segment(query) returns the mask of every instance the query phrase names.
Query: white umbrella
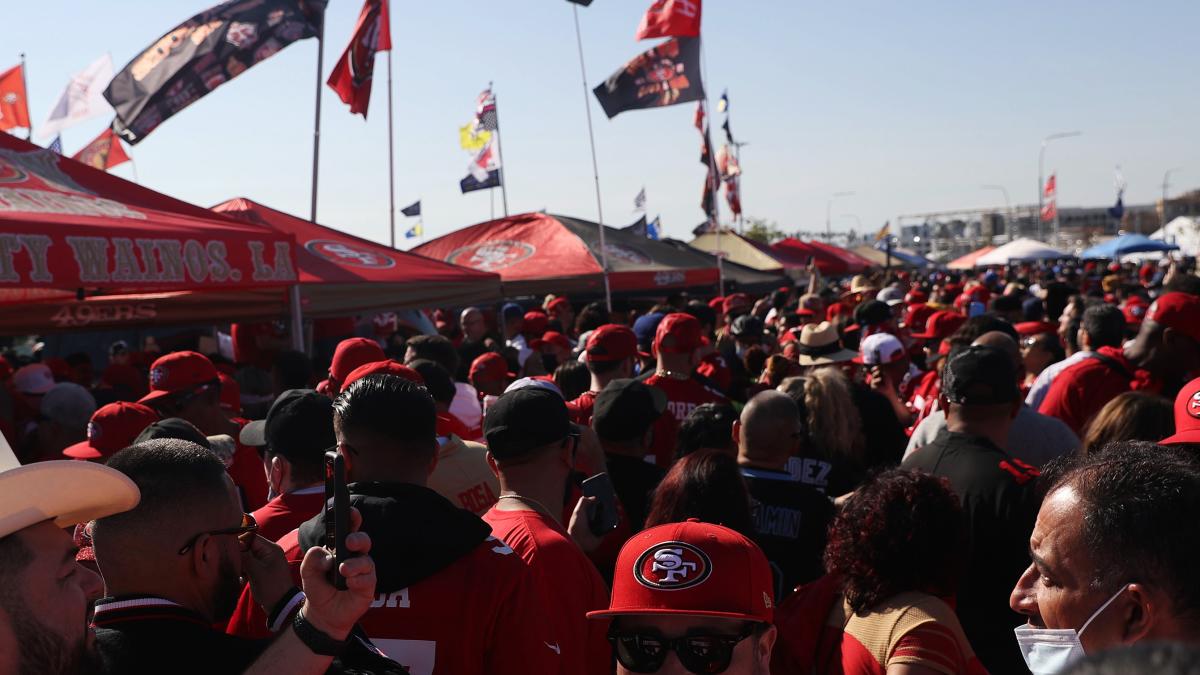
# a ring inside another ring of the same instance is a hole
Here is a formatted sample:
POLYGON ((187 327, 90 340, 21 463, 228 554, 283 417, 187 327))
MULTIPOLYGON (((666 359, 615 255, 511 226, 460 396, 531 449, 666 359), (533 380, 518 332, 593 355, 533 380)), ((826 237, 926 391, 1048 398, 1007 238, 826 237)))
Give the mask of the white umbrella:
POLYGON ((997 265, 1005 265, 1016 262, 1034 260, 1067 258, 1074 257, 1063 251, 1051 247, 1039 241, 1026 238, 1020 238, 998 247, 979 258, 975 261, 975 266, 979 267, 997 265))

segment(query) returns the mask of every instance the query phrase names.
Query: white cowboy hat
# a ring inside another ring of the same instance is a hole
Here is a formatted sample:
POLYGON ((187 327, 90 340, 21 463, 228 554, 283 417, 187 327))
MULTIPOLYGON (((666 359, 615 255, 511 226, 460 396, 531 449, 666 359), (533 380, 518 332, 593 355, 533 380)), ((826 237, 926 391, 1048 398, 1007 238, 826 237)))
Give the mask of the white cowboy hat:
POLYGON ((798 342, 798 361, 800 366, 811 366, 832 364, 850 361, 857 356, 857 352, 843 348, 840 342, 836 328, 830 323, 826 321, 818 324, 807 324, 802 328, 798 342))
POLYGON ((45 521, 53 520, 57 527, 63 528, 132 509, 139 503, 140 493, 133 481, 119 471, 92 462, 61 460, 20 465, 8 442, 0 434, 0 538, 45 521))

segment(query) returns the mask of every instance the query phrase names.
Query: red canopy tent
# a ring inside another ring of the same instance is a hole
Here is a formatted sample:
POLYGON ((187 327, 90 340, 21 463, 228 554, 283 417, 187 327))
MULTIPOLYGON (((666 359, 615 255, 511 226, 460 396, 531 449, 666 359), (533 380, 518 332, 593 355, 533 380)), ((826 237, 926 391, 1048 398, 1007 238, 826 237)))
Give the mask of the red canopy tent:
MULTIPOLYGON (((473 225, 440 237, 415 248, 414 252, 438 260, 500 274, 506 295, 514 296, 546 293, 604 293, 598 229, 595 223, 566 217, 539 213, 527 213, 473 225)), ((670 289, 716 285, 719 272, 707 256, 697 256, 633 233, 606 227, 605 241, 612 292, 670 289)))
POLYGON ((771 250, 780 256, 785 256, 794 260, 803 260, 806 266, 808 258, 812 257, 821 274, 825 276, 841 276, 860 273, 870 268, 873 263, 840 248, 814 241, 805 242, 789 237, 771 245, 771 250))
POLYGON ((979 249, 968 253, 946 264, 947 268, 959 270, 968 270, 973 269, 977 260, 997 248, 993 245, 987 245, 979 249))
MULTIPOLYGON (((452 306, 496 300, 501 296, 499 275, 467 269, 399 251, 310 222, 239 197, 218 205, 214 210, 253 227, 263 227, 296 239, 301 306, 305 317, 345 316, 360 313, 446 305, 452 306)), ((45 332, 56 329, 95 329, 154 324, 203 323, 282 318, 288 314, 288 289, 271 288, 236 291, 194 291, 94 296, 81 301, 58 294, 29 292, 22 307, 0 307, 0 332, 45 332)))
POLYGON ((119 293, 192 289, 230 290, 285 286, 296 279, 291 236, 274 230, 231 220, 76 162, 7 134, 0 134, 0 302, 28 302, 31 291, 50 291, 119 293))

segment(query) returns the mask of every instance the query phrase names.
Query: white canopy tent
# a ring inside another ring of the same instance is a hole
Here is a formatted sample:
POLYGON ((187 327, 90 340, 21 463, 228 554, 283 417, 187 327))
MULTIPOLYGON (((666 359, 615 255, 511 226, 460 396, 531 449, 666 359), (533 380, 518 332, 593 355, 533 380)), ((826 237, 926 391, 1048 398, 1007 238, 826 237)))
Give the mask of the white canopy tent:
POLYGON ((974 264, 978 267, 998 265, 1005 265, 1022 261, 1065 258, 1073 257, 1068 253, 1051 247, 1039 241, 1027 238, 1020 238, 998 247, 977 259, 974 264))
POLYGON ((1167 223, 1165 227, 1159 229, 1150 235, 1151 239, 1160 240, 1180 246, 1178 253, 1183 255, 1194 256, 1200 255, 1200 218, 1186 216, 1180 216, 1167 223))

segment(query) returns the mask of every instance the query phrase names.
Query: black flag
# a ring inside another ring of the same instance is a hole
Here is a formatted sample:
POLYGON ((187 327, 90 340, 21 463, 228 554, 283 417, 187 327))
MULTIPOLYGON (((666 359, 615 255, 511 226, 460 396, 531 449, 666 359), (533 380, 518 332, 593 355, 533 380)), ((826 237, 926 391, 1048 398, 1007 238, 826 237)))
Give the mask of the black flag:
POLYGON ((700 38, 673 38, 654 47, 635 58, 593 90, 609 119, 624 111, 667 106, 704 99, 704 91, 700 76, 700 38))
POLYGON ((136 144, 164 121, 216 88, 295 41, 316 36, 320 32, 327 0, 230 0, 193 16, 160 38, 137 56, 114 77, 103 95, 117 112, 112 128, 129 144, 136 144))
POLYGON ((488 171, 488 176, 486 180, 482 181, 478 181, 474 176, 469 174, 460 181, 460 189, 462 193, 485 189, 495 188, 501 185, 500 173, 498 169, 488 171))
POLYGON ((643 237, 647 237, 647 220, 645 215, 643 214, 637 221, 621 229, 624 231, 630 232, 638 236, 643 237))
POLYGON ((402 214, 407 217, 420 216, 421 214, 421 202, 419 200, 406 207, 401 209, 402 214))
POLYGON ((585 6, 590 6, 593 0, 566 0, 569 2, 580 5, 585 6))

